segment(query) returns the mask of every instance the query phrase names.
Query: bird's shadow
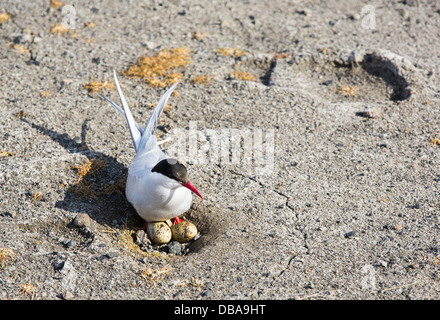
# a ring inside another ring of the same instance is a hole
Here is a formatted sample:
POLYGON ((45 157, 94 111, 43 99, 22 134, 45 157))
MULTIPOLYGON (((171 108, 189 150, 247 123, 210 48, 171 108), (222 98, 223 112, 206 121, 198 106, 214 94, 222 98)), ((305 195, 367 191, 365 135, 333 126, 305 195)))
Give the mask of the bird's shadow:
POLYGON ((88 120, 82 122, 81 141, 77 142, 78 139, 72 139, 65 133, 60 133, 31 122, 24 118, 20 119, 39 132, 49 137, 60 145, 70 153, 80 153, 86 157, 83 162, 76 164, 72 164, 69 169, 72 169, 73 181, 68 181, 67 186, 59 186, 64 192, 64 199, 56 202, 54 207, 75 213, 87 213, 93 220, 102 225, 110 225, 116 223, 122 225, 142 225, 142 221, 137 215, 134 209, 125 198, 125 185, 128 169, 114 157, 90 149, 86 143, 87 126, 88 120))

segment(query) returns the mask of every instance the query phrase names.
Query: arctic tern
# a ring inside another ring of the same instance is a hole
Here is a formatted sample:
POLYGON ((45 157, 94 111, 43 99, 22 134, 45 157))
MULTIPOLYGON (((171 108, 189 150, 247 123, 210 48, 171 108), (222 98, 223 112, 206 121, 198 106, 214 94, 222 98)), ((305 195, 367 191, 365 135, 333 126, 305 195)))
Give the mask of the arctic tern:
POLYGON ((192 200, 192 193, 202 197, 195 187, 189 181, 186 167, 176 159, 167 157, 157 144, 157 139, 154 133, 159 121, 160 116, 168 99, 176 87, 177 83, 170 87, 161 98, 150 116, 144 129, 135 121, 120 87, 115 70, 114 73, 115 83, 123 108, 102 95, 118 112, 124 115, 129 129, 136 154, 129 168, 125 191, 127 199, 133 206, 137 212, 146 222, 164 221, 174 218, 173 225, 183 221, 178 217, 189 210, 192 200))

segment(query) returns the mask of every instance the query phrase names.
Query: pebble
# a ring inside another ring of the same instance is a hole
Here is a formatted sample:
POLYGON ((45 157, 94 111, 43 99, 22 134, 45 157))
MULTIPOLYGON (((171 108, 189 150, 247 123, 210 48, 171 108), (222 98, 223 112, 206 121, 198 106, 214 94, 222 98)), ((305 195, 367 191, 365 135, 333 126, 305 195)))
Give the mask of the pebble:
POLYGON ((182 253, 182 246, 179 242, 175 241, 171 241, 168 245, 169 251, 170 254, 179 255, 182 253))
POLYGON ((75 296, 69 291, 67 291, 62 294, 62 298, 66 300, 72 299, 75 296))
POLYGON ((374 108, 368 110, 357 112, 356 111, 356 115, 361 117, 370 118, 378 118, 379 116, 379 112, 374 108))
POLYGON ((137 230, 135 236, 136 234, 136 238, 135 243, 140 246, 149 245, 151 245, 152 244, 150 239, 148 237, 147 233, 143 230, 137 230))
POLYGON ((79 213, 74 219, 72 224, 78 227, 85 227, 89 228, 91 225, 91 220, 88 214, 83 213, 79 213))
POLYGON ((118 253, 113 252, 105 254, 105 257, 110 259, 113 258, 118 257, 119 255, 118 253))
POLYGON ((344 237, 348 239, 353 238, 357 235, 357 232, 355 231, 351 231, 346 233, 345 232, 344 237))
POLYGON ((1 216, 14 218, 16 217, 16 213, 14 212, 7 211, 5 212, 0 214, 1 216))
POLYGON ((71 248, 76 246, 76 242, 77 241, 73 240, 65 239, 67 240, 63 240, 59 242, 64 245, 67 248, 71 248))
POLYGON ((206 297, 210 297, 211 295, 211 290, 210 289, 206 290, 206 291, 201 293, 202 296, 206 297))
POLYGON ((383 261, 384 260, 379 260, 378 262, 379 266, 386 268, 388 266, 387 262, 383 261))

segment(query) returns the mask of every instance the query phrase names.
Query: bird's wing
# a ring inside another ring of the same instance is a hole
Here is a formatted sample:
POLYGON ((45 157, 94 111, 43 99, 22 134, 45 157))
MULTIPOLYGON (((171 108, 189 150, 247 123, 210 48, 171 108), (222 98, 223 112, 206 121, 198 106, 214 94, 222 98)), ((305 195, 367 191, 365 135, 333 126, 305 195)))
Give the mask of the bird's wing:
MULTIPOLYGON (((99 95, 106 100, 120 113, 125 117, 125 113, 123 109, 122 109, 115 103, 114 102, 103 95, 99 95)), ((136 127, 139 131, 141 135, 142 134, 144 130, 137 122, 135 122, 136 127)))
POLYGON ((140 140, 141 140, 141 132, 137 129, 136 124, 136 123, 130 110, 120 87, 118 80, 117 81, 116 71, 114 71, 114 75, 116 87, 122 104, 124 113, 130 132, 135 150, 138 152, 140 140))
POLYGON ((157 127, 160 117, 165 106, 167 101, 172 93, 175 89, 178 83, 176 83, 169 88, 161 98, 156 106, 153 111, 149 118, 141 137, 139 145, 139 150, 146 151, 153 147, 148 141, 150 137, 154 135, 155 130, 157 127))

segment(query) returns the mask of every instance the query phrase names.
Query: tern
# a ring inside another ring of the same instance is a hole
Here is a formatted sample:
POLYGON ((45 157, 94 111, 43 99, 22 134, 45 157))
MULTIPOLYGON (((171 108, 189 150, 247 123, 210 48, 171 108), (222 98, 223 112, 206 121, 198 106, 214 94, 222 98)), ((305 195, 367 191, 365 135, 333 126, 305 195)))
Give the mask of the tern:
POLYGON ((118 112, 124 115, 129 129, 136 154, 129 167, 125 193, 128 200, 136 210, 139 216, 146 221, 145 228, 149 222, 164 221, 173 218, 173 225, 183 221, 178 217, 189 210, 192 200, 192 192, 202 198, 199 192, 188 180, 188 175, 186 167, 176 159, 167 157, 159 147, 154 133, 158 124, 160 116, 168 99, 176 87, 177 83, 171 86, 161 98, 147 121, 144 129, 135 121, 120 87, 115 70, 114 77, 116 86, 123 108, 101 94, 118 112))

